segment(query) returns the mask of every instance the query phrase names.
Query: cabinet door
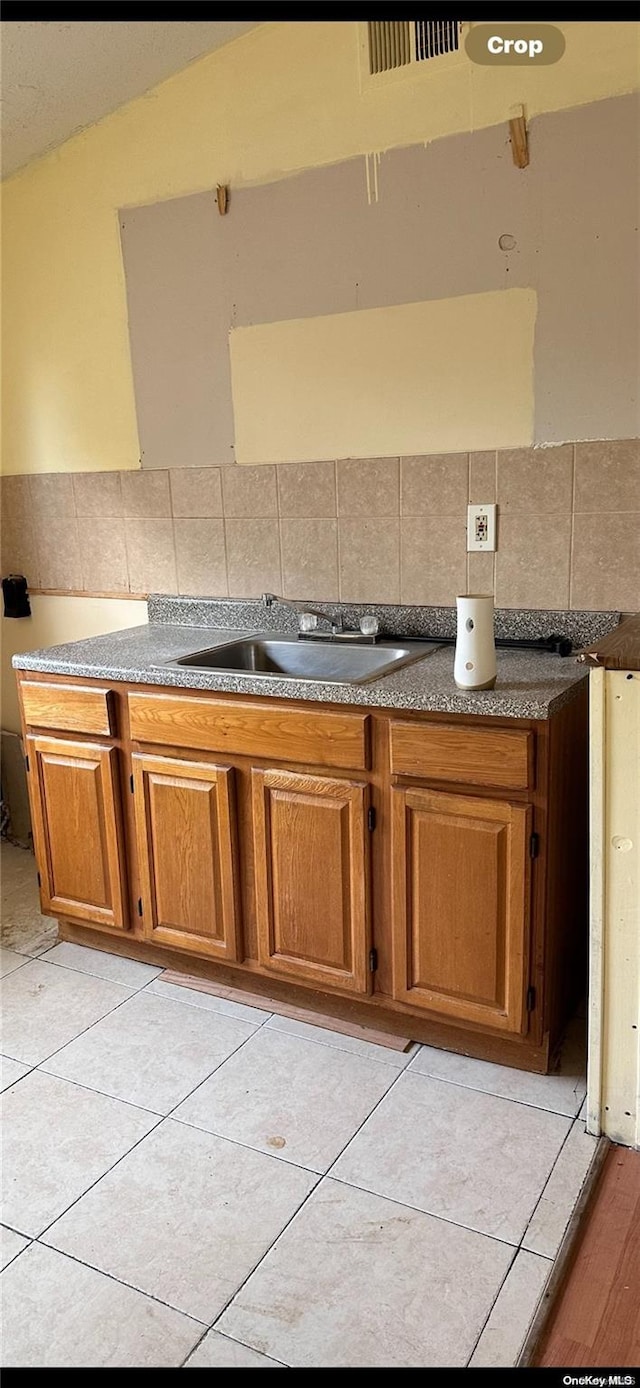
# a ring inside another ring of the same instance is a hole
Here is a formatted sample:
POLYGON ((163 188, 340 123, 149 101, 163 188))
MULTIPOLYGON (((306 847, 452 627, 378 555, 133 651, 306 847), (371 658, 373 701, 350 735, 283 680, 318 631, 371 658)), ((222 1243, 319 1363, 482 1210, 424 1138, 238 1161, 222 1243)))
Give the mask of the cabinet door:
POLYGON ((145 936, 159 944, 176 946, 219 959, 240 960, 239 912, 236 879, 236 835, 232 769, 205 763, 136 754, 132 758, 135 793, 135 811, 145 936))
POLYGON ((394 955, 394 998, 453 1019, 463 1019, 512 1032, 524 1031, 528 957, 529 900, 529 860, 527 851, 531 809, 503 801, 451 795, 419 789, 394 789, 392 793, 392 860, 394 955))
POLYGON ((369 862, 365 808, 368 786, 329 777, 256 769, 252 770, 255 853, 256 902, 259 958, 262 965, 284 976, 361 993, 369 992, 369 862))
POLYGON ((64 739, 29 736, 27 740, 30 773, 29 777, 34 841, 40 876, 41 906, 45 913, 123 929, 127 927, 126 897, 121 810, 118 791, 117 754, 113 747, 64 739))

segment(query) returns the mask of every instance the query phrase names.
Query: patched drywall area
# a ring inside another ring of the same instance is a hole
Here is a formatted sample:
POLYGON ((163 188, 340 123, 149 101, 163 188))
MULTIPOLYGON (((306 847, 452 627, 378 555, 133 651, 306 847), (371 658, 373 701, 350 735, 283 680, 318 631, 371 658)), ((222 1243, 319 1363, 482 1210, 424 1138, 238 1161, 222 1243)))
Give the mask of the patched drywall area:
POLYGON ((531 444, 533 424, 533 348, 536 296, 532 290, 510 289, 503 291, 264 324, 231 330, 230 343, 236 462, 246 464, 316 460, 333 457, 367 458, 397 454, 418 455, 429 440, 429 449, 440 453, 531 444))
MULTIPOLYGON (((121 215, 133 370, 143 466, 158 468, 229 463, 235 457, 228 335, 239 328, 296 320, 353 314, 362 310, 488 294, 516 288, 534 290, 538 300, 534 353, 535 389, 533 439, 538 445, 577 439, 627 438, 639 433, 636 368, 639 313, 637 263, 637 180, 632 175, 639 145, 628 137, 637 124, 638 98, 629 95, 535 118, 530 125, 530 166, 515 169, 505 125, 387 152, 375 162, 353 159, 252 188, 232 189, 228 213, 220 218, 213 192, 125 210, 121 215)), ((391 423, 374 449, 364 431, 311 456, 301 441, 292 456, 299 458, 440 451, 483 444, 446 444, 426 426, 420 442, 407 449, 398 416, 396 439, 391 423)), ((500 319, 486 327, 484 354, 499 361, 504 344, 500 319)), ((282 409, 296 409, 296 387, 283 372, 277 388, 282 409)), ((472 424, 475 412, 462 391, 455 412, 472 424)), ((499 412, 489 448, 507 445, 499 412)), ((251 422, 244 415, 237 428, 247 430, 251 422)))

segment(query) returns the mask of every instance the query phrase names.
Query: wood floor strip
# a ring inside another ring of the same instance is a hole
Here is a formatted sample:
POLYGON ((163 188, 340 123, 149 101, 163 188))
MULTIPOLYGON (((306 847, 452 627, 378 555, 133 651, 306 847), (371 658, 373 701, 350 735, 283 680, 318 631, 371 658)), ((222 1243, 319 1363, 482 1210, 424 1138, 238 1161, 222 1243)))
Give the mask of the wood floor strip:
POLYGON ((163 982, 192 989, 291 1018, 295 1020, 353 1037, 399 1052, 406 1052, 412 1043, 410 1038, 401 1037, 345 1021, 335 1017, 291 1005, 273 998, 218 984, 206 979, 187 975, 166 969, 160 976, 163 982))
POLYGON ((597 1186, 581 1227, 570 1268, 530 1363, 536 1367, 636 1368, 640 1362, 640 1152, 614 1145, 608 1151, 597 1186))

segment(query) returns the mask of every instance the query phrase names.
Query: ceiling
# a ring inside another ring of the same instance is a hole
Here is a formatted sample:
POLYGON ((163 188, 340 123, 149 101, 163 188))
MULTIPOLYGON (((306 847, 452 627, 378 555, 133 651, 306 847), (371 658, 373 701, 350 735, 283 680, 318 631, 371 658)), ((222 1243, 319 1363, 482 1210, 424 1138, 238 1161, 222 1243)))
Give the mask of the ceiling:
POLYGON ((2 126, 2 171, 4 178, 29 161, 65 142, 69 137, 146 91, 198 58, 227 43, 256 26, 252 23, 230 22, 102 22, 98 21, 42 22, 4 21, 1 26, 2 126))

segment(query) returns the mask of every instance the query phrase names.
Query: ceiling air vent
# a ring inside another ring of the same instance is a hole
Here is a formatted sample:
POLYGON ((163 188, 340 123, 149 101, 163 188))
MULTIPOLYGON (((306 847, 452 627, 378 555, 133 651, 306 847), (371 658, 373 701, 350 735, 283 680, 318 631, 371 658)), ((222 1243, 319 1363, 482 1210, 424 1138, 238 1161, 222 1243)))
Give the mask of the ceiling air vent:
POLYGON ((390 71, 458 51, 460 42, 461 21, 368 21, 368 37, 369 71, 371 75, 390 71))

